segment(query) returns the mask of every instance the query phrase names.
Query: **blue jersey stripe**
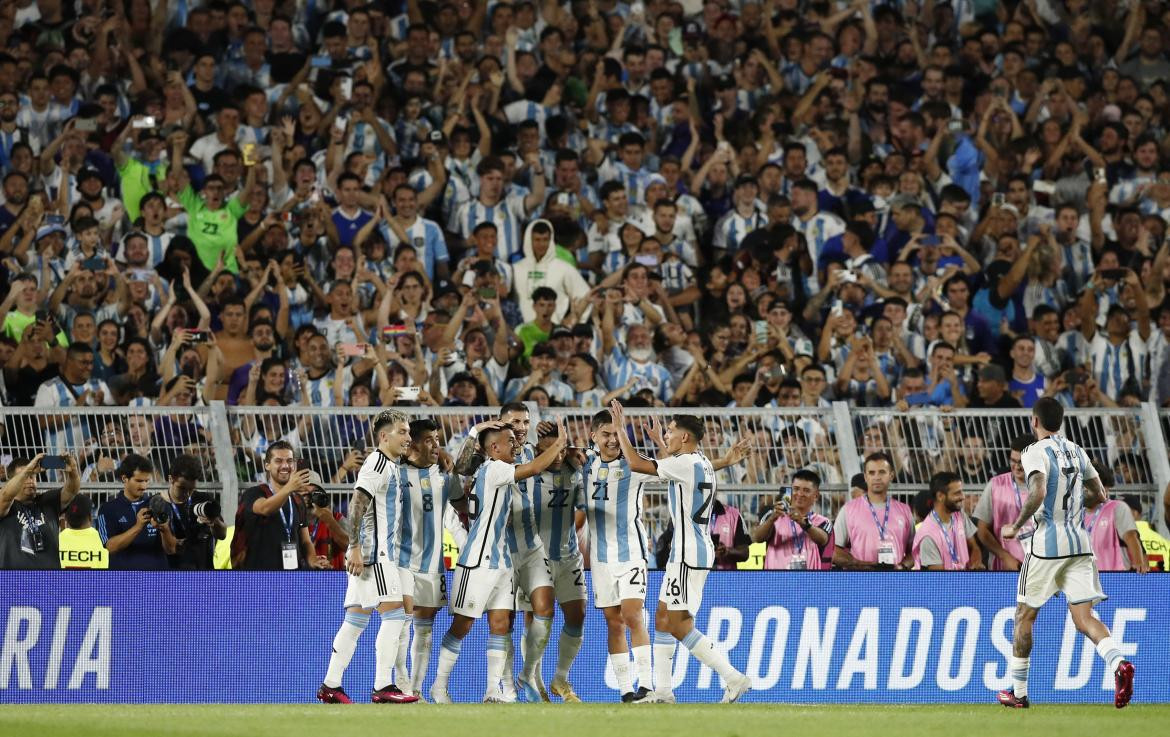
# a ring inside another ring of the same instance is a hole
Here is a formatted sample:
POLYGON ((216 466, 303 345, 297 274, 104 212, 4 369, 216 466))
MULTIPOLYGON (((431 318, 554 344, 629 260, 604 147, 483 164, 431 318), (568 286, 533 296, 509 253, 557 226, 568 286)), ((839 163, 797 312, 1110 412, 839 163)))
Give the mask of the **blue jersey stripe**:
POLYGON ((1049 458, 1049 465, 1045 497, 1043 507, 1046 524, 1045 539, 1045 556, 1055 558, 1058 554, 1058 546, 1054 521, 1054 509, 1058 490, 1059 470, 1054 451, 1049 447, 1046 451, 1049 458))

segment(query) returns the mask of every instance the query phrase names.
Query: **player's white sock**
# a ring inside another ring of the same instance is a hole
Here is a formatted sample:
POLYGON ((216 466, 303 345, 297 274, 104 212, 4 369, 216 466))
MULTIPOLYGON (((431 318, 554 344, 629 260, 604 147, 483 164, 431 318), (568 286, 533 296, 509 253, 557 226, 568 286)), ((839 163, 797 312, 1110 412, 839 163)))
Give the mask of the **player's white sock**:
POLYGON ((442 639, 435 679, 432 689, 444 691, 448 689, 449 678, 460 654, 462 640, 448 632, 442 639))
POLYGON ((634 691, 631 684, 630 661, 630 657, 628 652, 623 652, 609 655, 609 660, 617 682, 619 692, 623 694, 634 691))
POLYGON ((697 629, 693 629, 683 640, 683 644, 700 662, 709 667, 721 676, 725 685, 741 674, 732 666, 726 656, 715 648, 713 643, 697 629))
POLYGON ((535 615, 531 624, 526 629, 523 645, 523 656, 524 660, 520 679, 526 681, 532 680, 542 655, 546 649, 550 635, 551 625, 551 618, 535 615))
POLYGON ((1028 696, 1028 677, 1030 665, 1030 657, 1018 657, 1012 656, 1009 662, 1009 668, 1012 681, 1014 695, 1018 698, 1023 698, 1028 696))
POLYGON ((1110 636, 1107 636, 1097 643, 1096 647, 1097 653, 1106 661, 1110 673, 1115 671, 1124 658, 1114 639, 1110 636))
POLYGON ((420 693, 427 674, 432 643, 433 631, 433 620, 416 618, 414 620, 414 632, 411 659, 412 666, 410 683, 413 692, 420 693))
POLYGON ((643 687, 649 690, 653 690, 652 680, 653 678, 652 655, 651 645, 645 645, 631 647, 637 672, 638 686, 643 687))
POLYGON ((375 673, 374 690, 385 688, 393 683, 393 676, 392 672, 396 659, 402 629, 406 623, 405 611, 401 608, 379 613, 381 620, 375 644, 375 673))
POLYGON ((653 651, 655 686, 656 690, 668 692, 672 690, 672 682, 673 662, 676 650, 676 641, 672 635, 666 632, 656 631, 653 651))
POLYGON ((410 683, 410 676, 408 668, 408 657, 410 650, 411 629, 409 621, 404 621, 399 641, 398 649, 395 662, 395 671, 393 675, 394 683, 400 683, 404 686, 410 683))
POLYGON ((486 694, 490 695, 500 689, 500 683, 504 676, 506 656, 506 640, 510 638, 506 635, 489 634, 486 653, 487 665, 487 687, 486 694))
POLYGON ((358 639, 370 621, 370 615, 357 612, 347 612, 333 642, 333 649, 324 681, 325 685, 331 688, 340 688, 343 676, 349 664, 355 651, 358 639))
POLYGON ((508 698, 514 698, 516 695, 515 685, 513 681, 514 672, 514 643, 511 631, 503 636, 505 639, 505 653, 504 668, 502 678, 502 691, 508 698))
POLYGON ((558 660, 554 678, 567 680, 570 669, 582 645, 582 626, 565 624, 560 635, 558 643, 558 660))

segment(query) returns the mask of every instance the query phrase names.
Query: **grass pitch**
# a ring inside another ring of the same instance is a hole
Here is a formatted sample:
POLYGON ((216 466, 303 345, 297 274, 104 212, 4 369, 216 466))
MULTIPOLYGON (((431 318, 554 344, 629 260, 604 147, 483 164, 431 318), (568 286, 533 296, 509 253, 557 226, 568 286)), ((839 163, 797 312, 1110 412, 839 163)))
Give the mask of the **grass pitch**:
POLYGON ((1121 730, 1131 734, 1163 734, 1170 721, 1170 705, 1132 705, 1121 712, 1108 705, 1038 705, 1028 711, 1004 709, 996 705, 792 705, 760 704, 725 705, 713 704, 645 705, 391 705, 317 706, 293 705, 0 705, 0 735, 144 737, 162 735, 238 736, 257 737, 392 735, 498 737, 584 737, 593 735, 739 737, 781 734, 916 737, 933 737, 958 730, 981 737, 1018 737, 1022 734, 1096 737, 1121 730))

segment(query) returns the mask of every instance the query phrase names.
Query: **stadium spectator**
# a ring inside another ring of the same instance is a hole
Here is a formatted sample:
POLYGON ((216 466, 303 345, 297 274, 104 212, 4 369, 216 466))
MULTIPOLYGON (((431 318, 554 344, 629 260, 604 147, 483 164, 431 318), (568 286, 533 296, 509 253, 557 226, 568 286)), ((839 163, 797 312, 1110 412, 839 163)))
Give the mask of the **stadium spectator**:
POLYGON ((64 462, 64 479, 61 488, 39 493, 37 477, 41 472, 45 454, 39 454, 30 459, 14 458, 7 466, 7 480, 0 490, 0 569, 56 569, 61 567, 59 556, 59 518, 62 512, 80 492, 81 478, 76 459, 71 455, 60 456, 64 462))

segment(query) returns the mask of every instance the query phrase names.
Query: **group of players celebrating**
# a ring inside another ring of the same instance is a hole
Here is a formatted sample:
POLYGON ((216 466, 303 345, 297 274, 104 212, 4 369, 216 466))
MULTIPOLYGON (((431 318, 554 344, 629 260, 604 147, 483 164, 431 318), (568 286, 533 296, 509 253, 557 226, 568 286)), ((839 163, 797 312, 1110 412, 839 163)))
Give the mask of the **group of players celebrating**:
MULTIPOLYGON (((466 513, 471 525, 457 564, 450 604, 452 623, 443 638, 430 699, 450 704, 449 681, 471 626, 486 612, 489 626, 485 703, 550 701, 548 691, 566 702, 580 702, 567 677, 581 646, 587 593, 576 529, 576 510, 586 514, 594 601, 606 620, 609 660, 624 703, 673 703, 671 678, 677 641, 722 678, 725 703, 735 702, 750 690, 751 682, 694 626, 706 579, 716 557, 708 527, 716 492, 716 471, 745 457, 748 441, 737 443, 725 457, 712 461, 697 449, 705 431, 702 417, 676 414, 664 430, 657 421, 643 427, 658 449, 656 460, 644 457, 632 445, 622 407, 616 401, 591 419, 589 451, 569 447, 565 424, 540 423, 536 447, 528 443, 530 417, 524 404, 505 405, 498 418, 472 427, 450 474, 438 466, 439 427, 429 418, 413 421, 394 409, 381 412, 372 424, 377 446, 361 467, 348 511, 352 541, 347 557, 346 616, 336 635, 326 677, 316 696, 325 703, 352 703, 340 683, 372 612, 379 614, 373 703, 419 702, 430 661, 434 615, 447 602, 442 551, 443 519, 447 503, 466 513), (644 614, 650 546, 641 519, 644 483, 668 481, 668 509, 674 532, 657 604, 653 647, 644 614), (540 671, 556 603, 564 614, 554 678, 546 691, 540 671), (515 679, 512 633, 516 611, 526 612, 522 667, 515 679), (459 479, 474 476, 469 492, 459 479), (413 615, 413 644, 406 615, 413 615)), ((1029 492, 1015 523, 1002 529, 1004 538, 1028 538, 1028 555, 1019 575, 1010 687, 997 696, 1009 708, 1029 708, 1028 683, 1033 624, 1039 609, 1059 591, 1067 597, 1071 618, 1115 674, 1115 706, 1127 706, 1133 694, 1134 670, 1092 608, 1105 598, 1084 526, 1086 501, 1106 493, 1085 451, 1059 434, 1064 410, 1057 401, 1044 397, 1033 407, 1032 426, 1036 440, 1021 457, 1029 492)))
POLYGON ((715 553, 707 525, 716 493, 715 471, 746 456, 746 441, 735 445, 726 457, 712 461, 697 450, 705 429, 702 417, 676 415, 664 429, 656 421, 645 428, 659 450, 657 460, 640 456, 631 443, 620 403, 593 416, 590 429, 593 447, 587 452, 571 447, 564 422, 540 424, 536 446, 527 443, 531 420, 524 404, 505 405, 497 419, 473 426, 450 474, 438 466, 439 428, 431 419, 410 420, 394 409, 380 412, 371 427, 377 445, 360 468, 347 516, 353 533, 345 561, 348 574, 344 620, 334 639, 329 666, 316 698, 327 703, 351 703, 341 681, 360 637, 375 610, 381 620, 375 643, 375 679, 371 700, 376 703, 419 702, 430 661, 434 615, 447 601, 442 554, 443 518, 447 503, 464 512, 471 524, 457 563, 450 600, 452 624, 442 639, 436 673, 428 695, 435 703, 451 703, 448 685, 466 635, 486 611, 489 626, 485 703, 550 701, 549 692, 566 702, 580 702, 569 681, 569 672, 581 646, 587 596, 584 561, 577 542, 576 510, 586 515, 595 606, 603 611, 607 625, 609 658, 624 703, 674 702, 671 680, 677 641, 723 678, 725 702, 734 702, 750 690, 750 682, 694 625, 708 571, 714 566, 715 553), (650 543, 641 521, 644 483, 655 480, 668 481, 668 505, 674 536, 655 615, 656 638, 652 649, 644 611, 650 543), (564 614, 554 679, 546 690, 540 669, 557 603, 564 614), (521 668, 515 679, 512 633, 517 610, 526 613, 521 668), (459 478, 475 478, 467 493, 459 478), (413 642, 406 616, 413 616, 413 642))

